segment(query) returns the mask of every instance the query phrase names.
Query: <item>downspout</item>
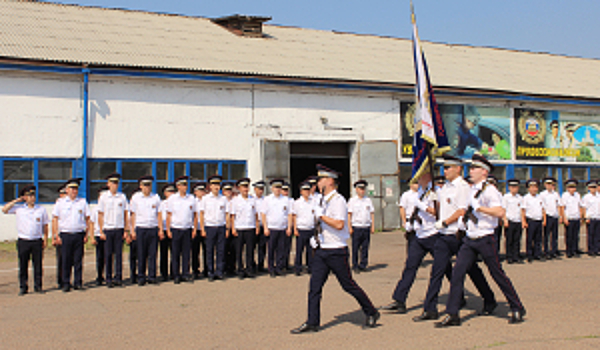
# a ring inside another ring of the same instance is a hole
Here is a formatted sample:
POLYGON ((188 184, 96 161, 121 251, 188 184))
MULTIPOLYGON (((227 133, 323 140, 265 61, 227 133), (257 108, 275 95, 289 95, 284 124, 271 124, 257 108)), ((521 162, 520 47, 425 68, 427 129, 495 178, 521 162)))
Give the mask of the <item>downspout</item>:
POLYGON ((89 78, 90 70, 85 65, 82 69, 83 79, 83 141, 82 164, 82 191, 80 191, 80 196, 83 192, 83 197, 87 199, 88 197, 88 139, 89 106, 89 78))

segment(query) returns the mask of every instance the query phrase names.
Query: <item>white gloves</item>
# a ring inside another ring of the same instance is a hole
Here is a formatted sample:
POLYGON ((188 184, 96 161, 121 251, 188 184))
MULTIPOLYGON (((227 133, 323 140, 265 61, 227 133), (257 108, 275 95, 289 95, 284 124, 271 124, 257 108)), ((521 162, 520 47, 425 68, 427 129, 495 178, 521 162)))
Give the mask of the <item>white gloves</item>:
POLYGON ((446 227, 443 222, 443 220, 438 220, 435 224, 435 229, 439 231, 446 227))
POLYGON ((436 193, 432 191, 429 195, 429 199, 432 201, 437 201, 438 199, 438 197, 436 193))
POLYGON ((405 226, 406 231, 410 231, 412 230, 412 226, 410 222, 407 222, 405 226))
POLYGON ((324 215, 324 208, 319 207, 315 207, 314 213, 315 211, 315 216, 317 219, 321 219, 319 218, 324 215))

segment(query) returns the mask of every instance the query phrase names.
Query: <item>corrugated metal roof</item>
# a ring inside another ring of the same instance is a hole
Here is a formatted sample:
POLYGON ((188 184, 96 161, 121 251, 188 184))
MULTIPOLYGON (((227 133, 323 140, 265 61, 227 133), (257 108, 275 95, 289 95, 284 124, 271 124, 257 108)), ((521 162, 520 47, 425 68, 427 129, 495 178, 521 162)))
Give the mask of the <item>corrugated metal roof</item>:
MULTIPOLYGON (((0 57, 97 65, 189 70, 222 73, 249 74, 358 81, 380 83, 414 84, 414 76, 410 40, 268 25, 264 25, 263 29, 268 38, 257 39, 238 36, 204 18, 44 3, 1 0, 0 5, 0 57)), ((488 48, 423 42, 434 86, 515 92, 527 94, 600 98, 600 60, 488 48)))

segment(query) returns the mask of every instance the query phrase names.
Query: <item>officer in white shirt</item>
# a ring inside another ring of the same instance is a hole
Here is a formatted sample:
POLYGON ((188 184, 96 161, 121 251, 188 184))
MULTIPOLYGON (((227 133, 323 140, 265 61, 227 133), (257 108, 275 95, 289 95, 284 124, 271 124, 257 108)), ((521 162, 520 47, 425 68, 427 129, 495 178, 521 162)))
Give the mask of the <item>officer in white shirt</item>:
POLYGON ((231 202, 235 196, 234 189, 234 184, 228 181, 227 182, 223 182, 221 188, 223 196, 227 199, 226 229, 225 254, 225 258, 224 271, 226 275, 233 276, 236 274, 236 249, 238 238, 232 234, 232 230, 233 226, 229 212, 231 202))
MULTIPOLYGON (((284 238, 284 263, 283 267, 285 271, 291 270, 289 262, 290 258, 292 242, 294 234, 290 234, 289 237, 287 234, 284 238)), ((291 231, 293 227, 293 215, 294 199, 290 197, 290 184, 286 181, 282 186, 282 194, 284 197, 288 197, 289 203, 289 207, 288 205, 290 215, 292 215, 292 222, 289 226, 291 231)))
POLYGON ((216 279, 223 279, 224 275, 227 214, 228 214, 228 202, 227 198, 219 193, 222 181, 222 177, 218 175, 212 175, 208 180, 210 193, 204 196, 199 209, 201 231, 206 240, 207 252, 208 273, 209 281, 213 281, 216 279))
POLYGON ((354 187, 357 194, 348 201, 348 210, 349 232, 352 238, 352 267, 355 272, 366 271, 368 263, 368 253, 370 242, 370 237, 374 232, 374 207, 370 198, 366 196, 366 188, 368 184, 366 180, 360 180, 354 183, 354 187), (360 253, 360 264, 359 261, 359 251, 360 253))
POLYGON ((493 165, 483 156, 476 154, 472 158, 470 170, 470 178, 473 182, 470 195, 469 206, 462 221, 466 228, 466 236, 458 253, 452 275, 451 285, 446 310, 447 315, 441 322, 436 323, 436 327, 441 328, 451 326, 459 326, 461 322, 459 312, 464 290, 464 280, 468 270, 476 261, 479 254, 487 266, 490 274, 507 299, 512 312, 508 323, 522 323, 525 310, 512 283, 503 270, 499 260, 494 233, 494 229, 498 222, 498 218, 504 217, 505 211, 502 205, 502 197, 499 191, 493 186, 487 186, 486 179, 489 173, 493 171, 493 165))
POLYGON ((556 179, 552 177, 546 177, 543 181, 546 189, 540 194, 546 215, 546 224, 544 227, 544 232, 543 245, 545 254, 547 259, 558 259, 561 254, 558 249, 558 229, 561 207, 561 197, 556 190, 556 179))
POLYGON ((42 269, 43 251, 47 245, 49 217, 46 211, 43 207, 36 204, 36 186, 29 185, 23 187, 20 191, 19 198, 5 204, 2 210, 5 214, 12 214, 16 215, 16 222, 18 234, 17 247, 19 263, 19 295, 22 296, 28 293, 28 269, 29 261, 31 258, 34 272, 34 291, 37 293, 43 293, 42 284, 42 269), (23 202, 25 204, 17 204, 23 202))
POLYGON ((579 249, 579 240, 581 219, 582 203, 580 194, 576 192, 576 188, 579 182, 575 179, 570 179, 565 182, 567 191, 562 194, 563 216, 563 222, 566 228, 566 254, 568 258, 579 257, 582 252, 579 249))
POLYGON ((320 201, 322 197, 321 193, 316 190, 318 190, 317 185, 318 177, 313 175, 311 175, 304 181, 307 181, 311 186, 311 190, 310 197, 313 201, 315 205, 320 205, 320 201))
MULTIPOLYGON (((62 248, 58 241, 52 236, 51 238, 52 244, 55 248, 56 256, 56 271, 57 283, 58 289, 62 289, 62 248)), ((64 183, 57 190, 59 197, 56 202, 60 199, 66 197, 66 188, 64 183)))
MULTIPOLYGON (((104 276, 105 262, 105 245, 106 241, 100 238, 101 234, 100 227, 98 223, 98 206, 96 205, 91 211, 90 223, 92 228, 91 229, 93 232, 94 238, 92 241, 93 245, 95 245, 96 261, 96 265, 97 275, 95 282, 96 286, 100 286, 104 284, 105 280, 104 276)), ((108 191, 108 186, 105 185, 98 189, 98 198, 100 198, 104 192, 108 191)))
POLYGON ((180 176, 175 181, 177 192, 169 197, 167 201, 167 235, 171 238, 172 246, 171 250, 172 259, 173 279, 175 284, 178 284, 182 281, 189 282, 194 282, 189 270, 191 247, 191 241, 196 234, 197 218, 197 203, 194 196, 187 193, 188 185, 188 176, 180 176))
POLYGON ((410 188, 402 194, 398 203, 402 225, 406 232, 408 236, 414 235, 414 229, 410 223, 413 212, 416 204, 419 198, 418 187, 419 189, 419 184, 416 182, 409 184, 410 188))
POLYGON ((523 263, 520 254, 520 246, 523 227, 522 226, 522 213, 523 199, 519 192, 520 181, 517 179, 508 179, 509 192, 503 196, 502 205, 506 212, 503 220, 503 224, 505 228, 506 246, 506 259, 509 264, 518 263, 523 263))
POLYGON ((285 236, 291 235, 292 221, 292 217, 289 198, 281 193, 281 188, 284 182, 282 179, 274 179, 270 182, 272 194, 265 198, 261 210, 261 215, 264 226, 265 235, 269 237, 268 252, 269 250, 268 261, 269 272, 272 278, 278 275, 282 275, 285 261, 285 236))
MULTIPOLYGON (((497 246, 498 251, 499 253, 501 243, 503 228, 503 218, 499 218, 498 220, 498 224, 495 229, 494 232, 495 238, 496 236, 497 246)), ((486 180, 488 184, 494 186, 497 190, 501 192, 499 187, 498 186, 498 180, 494 175, 490 174, 486 180)), ((503 260, 501 257, 501 261, 503 260)))
POLYGON ((63 261, 62 272, 62 288, 63 292, 69 292, 71 289, 71 271, 74 270, 74 275, 73 288, 76 290, 83 290, 82 277, 82 264, 84 249, 84 245, 88 239, 87 233, 92 234, 89 219, 91 214, 89 206, 85 199, 77 197, 79 192, 79 185, 82 179, 80 178, 68 179, 65 184, 67 196, 57 201, 53 209, 52 216, 52 231, 54 240, 62 247, 62 257, 63 261))
MULTIPOLYGON (((192 239, 191 258, 192 276, 195 280, 201 278, 201 276, 208 277, 207 262, 206 243, 205 239, 202 235, 201 227, 198 220, 196 236, 192 239), (202 251, 202 262, 203 272, 200 271, 200 251, 202 251)), ((206 182, 198 182, 193 185, 192 189, 197 202, 197 208, 200 208, 202 199, 207 193, 207 186, 206 182)), ((200 220, 200 215, 197 215, 197 219, 200 220)))
POLYGON ((309 245, 310 238, 314 236, 315 222, 315 206, 310 197, 311 184, 307 181, 300 183, 300 197, 294 202, 293 211, 294 234, 296 237, 296 253, 294 267, 296 276, 301 276, 303 268, 302 261, 302 256, 305 255, 307 271, 309 274, 311 270, 311 265, 312 251, 309 245))
POLYGON ((258 213, 255 198, 249 196, 249 187, 251 183, 250 178, 242 178, 235 183, 240 193, 238 196, 234 197, 230 203, 230 213, 232 225, 232 235, 237 238, 236 256, 237 260, 237 274, 240 279, 247 277, 254 277, 254 268, 253 264, 254 258, 254 243, 260 231, 260 225, 258 219, 258 213), (245 252, 245 264, 243 257, 245 252))
POLYGON ((600 225, 600 197, 597 192, 598 183, 594 180, 587 181, 587 186, 589 193, 584 196, 582 200, 583 212, 583 216, 586 220, 587 232, 587 241, 588 255, 591 257, 595 257, 599 255, 600 225))
POLYGON ((522 214, 522 225, 525 230, 526 228, 526 254, 529 263, 535 260, 545 261, 542 250, 542 230, 546 223, 545 215, 545 211, 542 198, 538 193, 538 189, 539 183, 537 179, 529 179, 526 183, 529 193, 523 197, 522 214))
MULTIPOLYGON (((136 240, 135 229, 130 220, 129 219, 129 224, 125 231, 126 236, 125 241, 129 248, 129 260, 130 276, 130 280, 131 284, 135 284, 139 282, 137 278, 138 274, 138 245, 136 240)), ((135 194, 142 190, 138 187, 129 193, 129 199, 133 198, 135 194)))
POLYGON ((316 216, 320 222, 321 233, 314 236, 311 240, 311 244, 315 250, 311 266, 312 272, 310 280, 310 288, 308 298, 308 317, 306 322, 299 327, 291 331, 292 334, 299 334, 307 332, 315 332, 319 330, 320 320, 320 307, 323 287, 331 272, 335 275, 343 289, 357 300, 367 317, 365 327, 371 328, 375 327, 380 315, 366 294, 353 279, 351 272, 348 266, 349 253, 346 242, 349 237, 348 226, 347 205, 345 199, 337 191, 337 185, 338 173, 321 165, 317 165, 319 178, 318 185, 321 189, 323 196, 322 206, 315 208, 316 216))
POLYGON ((109 288, 116 286, 122 286, 122 264, 123 242, 127 237, 127 232, 130 228, 128 214, 129 208, 127 199, 124 194, 118 191, 121 175, 114 173, 106 177, 107 183, 109 190, 103 193, 98 200, 98 223, 100 230, 100 235, 101 239, 106 241, 105 245, 106 281, 109 288), (115 270, 113 276, 113 260, 115 264, 115 270))
POLYGON ((157 255, 159 235, 164 235, 162 220, 159 220, 159 212, 161 201, 159 195, 152 192, 152 187, 154 180, 154 176, 148 175, 137 179, 141 190, 133 195, 130 205, 131 215, 131 225, 134 230, 132 234, 133 238, 137 245, 138 267, 138 277, 137 282, 139 286, 143 286, 146 282, 150 284, 157 284, 157 275, 156 271, 157 263, 157 255))
POLYGON ((264 193, 265 187, 266 185, 264 181, 261 180, 256 182, 252 185, 254 189, 254 193, 253 197, 256 202, 256 207, 259 219, 260 228, 260 232, 255 240, 255 244, 257 252, 257 261, 253 262, 254 270, 254 274, 260 273, 264 273, 268 271, 265 268, 265 262, 267 255, 267 248, 269 237, 265 236, 264 231, 264 225, 260 212, 265 198, 264 193))
POLYGON ((162 236, 159 230, 160 268, 161 281, 165 282, 173 278, 173 267, 169 258, 169 252, 172 246, 171 239, 166 233, 167 229, 166 223, 167 215, 167 202, 168 198, 177 192, 176 187, 174 183, 169 183, 162 186, 162 191, 164 199, 161 202, 159 209, 159 221, 162 221, 163 229, 162 236))

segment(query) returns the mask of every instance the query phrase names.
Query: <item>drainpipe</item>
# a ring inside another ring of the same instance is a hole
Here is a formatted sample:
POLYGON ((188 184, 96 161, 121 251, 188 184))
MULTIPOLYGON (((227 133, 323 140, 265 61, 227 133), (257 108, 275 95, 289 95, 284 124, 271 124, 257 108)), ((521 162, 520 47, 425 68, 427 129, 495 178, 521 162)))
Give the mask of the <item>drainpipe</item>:
POLYGON ((89 111, 89 76, 90 72, 89 67, 85 66, 82 68, 83 80, 83 140, 82 165, 81 163, 82 168, 81 177, 83 178, 82 183, 82 187, 80 193, 84 198, 88 199, 88 187, 87 189, 88 181, 88 133, 89 111))

